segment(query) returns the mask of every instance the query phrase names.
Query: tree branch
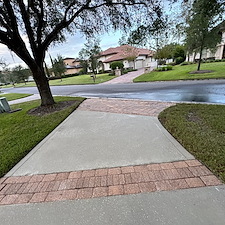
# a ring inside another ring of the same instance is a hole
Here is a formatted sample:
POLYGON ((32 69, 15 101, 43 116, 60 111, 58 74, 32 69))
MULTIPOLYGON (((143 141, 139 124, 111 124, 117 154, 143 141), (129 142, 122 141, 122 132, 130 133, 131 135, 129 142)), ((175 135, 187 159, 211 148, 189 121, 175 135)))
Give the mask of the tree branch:
POLYGON ((19 6, 22 17, 25 27, 26 31, 29 41, 32 51, 34 54, 36 51, 37 47, 35 43, 34 37, 34 33, 31 26, 30 21, 30 19, 25 7, 24 2, 20 0, 17 0, 17 2, 19 6))
MULTIPOLYGON (((106 2, 95 6, 90 7, 91 0, 89 0, 75 13, 68 21, 67 18, 67 14, 72 7, 76 1, 74 1, 69 5, 65 11, 64 18, 54 29, 46 38, 43 44, 44 49, 46 50, 50 44, 55 38, 58 33, 71 24, 74 20, 82 11, 86 10, 90 10, 90 11, 94 9, 99 8, 105 5, 109 5, 110 4, 106 2)), ((118 5, 132 6, 135 5, 145 5, 146 7, 146 3, 142 2, 138 3, 112 3, 114 2, 110 3, 111 6, 118 5)))
POLYGON ((64 18, 53 30, 45 39, 42 46, 46 51, 48 47, 55 38, 59 33, 61 31, 72 23, 75 18, 85 9, 87 8, 91 1, 92 0, 88 0, 85 5, 84 5, 75 13, 74 14, 68 21, 66 20, 69 9, 71 9, 72 5, 68 6, 68 7, 65 11, 64 18))
POLYGON ((16 17, 14 13, 13 9, 10 3, 11 2, 7 0, 3 0, 4 4, 6 8, 9 20, 11 24, 12 28, 13 31, 16 36, 19 36, 18 23, 17 25, 16 17))
POLYGON ((9 43, 9 39, 7 34, 8 33, 1 30, 0 31, 0 43, 5 44, 3 45, 8 45, 9 43))
POLYGON ((117 5, 129 6, 140 5, 145 5, 146 7, 146 3, 142 2, 138 3, 133 2, 135 3, 118 3, 120 2, 115 3, 111 2, 113 3, 108 4, 110 3, 103 3, 95 6, 89 7, 86 9, 92 10, 103 6, 108 5, 112 6, 117 5))

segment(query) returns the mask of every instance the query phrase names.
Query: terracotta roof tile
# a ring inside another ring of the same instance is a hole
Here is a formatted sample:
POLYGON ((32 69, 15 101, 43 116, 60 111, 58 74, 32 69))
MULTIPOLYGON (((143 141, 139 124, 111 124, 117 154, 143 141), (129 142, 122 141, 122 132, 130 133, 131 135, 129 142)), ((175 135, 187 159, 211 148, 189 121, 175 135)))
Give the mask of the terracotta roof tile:
POLYGON ((126 59, 128 57, 132 55, 132 56, 134 55, 138 56, 143 55, 151 56, 155 53, 153 51, 146 49, 142 48, 138 48, 131 46, 127 45, 123 45, 118 47, 112 48, 110 48, 104 51, 100 52, 99 56, 107 56, 112 55, 112 56, 104 61, 105 63, 115 61, 126 59))

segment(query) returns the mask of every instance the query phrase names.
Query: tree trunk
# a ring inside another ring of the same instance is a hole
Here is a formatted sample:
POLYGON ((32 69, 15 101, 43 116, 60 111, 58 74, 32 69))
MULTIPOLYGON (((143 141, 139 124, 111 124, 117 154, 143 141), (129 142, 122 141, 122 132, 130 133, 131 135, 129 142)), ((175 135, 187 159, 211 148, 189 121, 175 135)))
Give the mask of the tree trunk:
POLYGON ((199 59, 197 71, 201 70, 200 69, 202 57, 203 47, 203 45, 201 45, 200 54, 200 58, 199 59))
POLYGON ((55 102, 52 95, 49 84, 48 80, 45 74, 43 64, 42 66, 38 66, 35 68, 31 68, 31 70, 33 74, 34 79, 41 97, 41 106, 47 106, 55 104, 55 102), (43 68, 40 68, 41 67, 43 68))

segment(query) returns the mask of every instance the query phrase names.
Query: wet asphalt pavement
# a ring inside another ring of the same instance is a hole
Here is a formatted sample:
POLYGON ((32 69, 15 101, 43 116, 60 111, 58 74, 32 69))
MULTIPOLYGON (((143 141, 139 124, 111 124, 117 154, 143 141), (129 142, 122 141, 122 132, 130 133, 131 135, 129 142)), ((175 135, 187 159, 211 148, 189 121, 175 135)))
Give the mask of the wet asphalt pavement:
MULTIPOLYGON (((109 84, 87 85, 79 85, 57 86, 52 86, 51 88, 53 95, 61 95, 78 96, 91 97, 114 98, 136 99, 151 100, 168 101, 189 102, 193 102, 214 103, 225 104, 225 80, 201 80, 197 81, 178 81, 160 82, 142 83, 120 84, 109 84)), ((38 93, 37 87, 28 87, 26 88, 12 88, 4 89, 5 92, 24 93, 30 93, 34 94, 38 93)))

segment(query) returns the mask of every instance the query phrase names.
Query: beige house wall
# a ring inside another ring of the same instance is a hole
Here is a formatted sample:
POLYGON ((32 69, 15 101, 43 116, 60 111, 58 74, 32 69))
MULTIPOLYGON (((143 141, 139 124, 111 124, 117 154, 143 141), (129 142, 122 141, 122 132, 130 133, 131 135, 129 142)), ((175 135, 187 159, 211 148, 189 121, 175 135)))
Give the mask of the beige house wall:
MULTIPOLYGON (((202 53, 202 59, 213 58, 217 59, 221 59, 223 58, 223 54, 225 42, 225 32, 223 32, 222 35, 222 40, 220 44, 218 44, 216 49, 215 52, 213 52, 208 49, 204 49, 202 53)), ((194 61, 194 53, 189 56, 189 61, 192 62, 194 61)), ((198 52, 195 57, 195 59, 199 59, 200 58, 200 54, 198 52)), ((188 61, 188 55, 186 58, 186 61, 188 61)))
POLYGON ((66 74, 64 75, 73 74, 80 72, 80 70, 83 68, 75 69, 77 68, 73 68, 71 69, 67 69, 66 72, 63 73, 66 74))
MULTIPOLYGON (((124 65, 124 68, 128 68, 132 67, 136 69, 144 68, 145 67, 149 64, 151 63, 149 62, 156 61, 151 57, 147 57, 143 55, 144 56, 138 56, 136 60, 135 61, 135 65, 134 67, 134 62, 128 62, 128 60, 122 60, 124 65)), ((111 57, 113 55, 108 55, 110 56, 100 56, 102 57, 98 58, 98 61, 102 61, 103 62, 107 59, 111 57)), ((105 71, 109 71, 111 70, 110 65, 110 63, 103 63, 104 65, 104 69, 105 71)), ((99 68, 100 71, 103 68, 99 68)))
POLYGON ((67 65, 72 66, 76 66, 80 65, 80 62, 79 61, 75 61, 75 59, 64 59, 64 64, 67 65))

